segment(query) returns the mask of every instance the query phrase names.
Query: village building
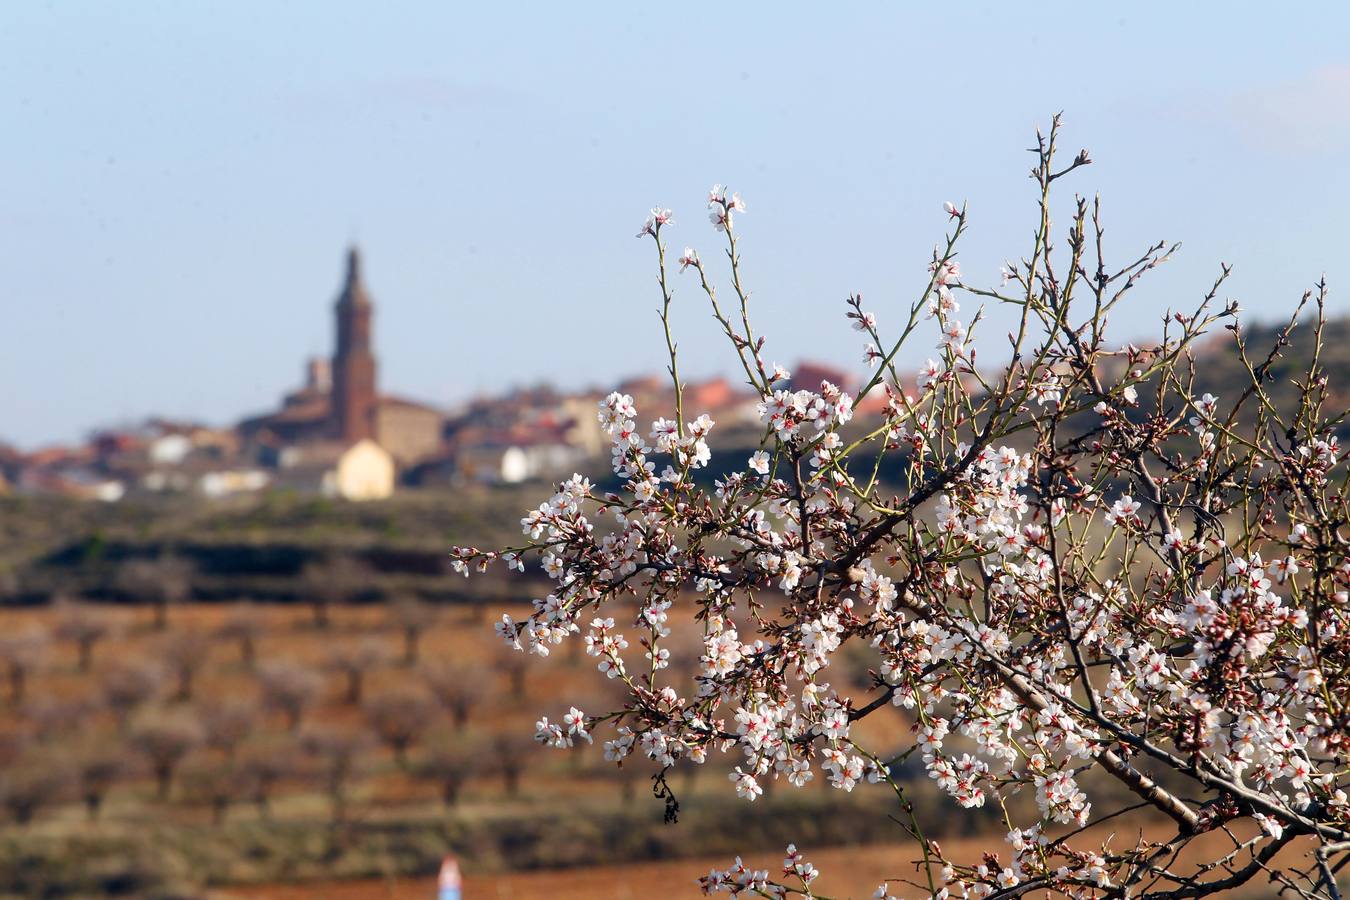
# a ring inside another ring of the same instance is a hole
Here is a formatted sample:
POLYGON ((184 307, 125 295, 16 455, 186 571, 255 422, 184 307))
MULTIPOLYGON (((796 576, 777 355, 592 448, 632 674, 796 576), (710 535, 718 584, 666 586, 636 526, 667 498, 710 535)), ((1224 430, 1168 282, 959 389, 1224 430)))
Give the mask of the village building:
POLYGON ((538 479, 545 479, 566 475, 583 466, 589 455, 585 450, 568 442, 556 433, 537 432, 532 434, 508 433, 487 436, 461 447, 454 456, 454 473, 458 478, 488 484, 515 484, 538 479))
POLYGON ((396 483, 397 467, 391 454, 372 439, 363 438, 350 445, 339 441, 316 441, 288 447, 280 454, 272 481, 273 486, 353 501, 381 500, 392 496, 396 483))
POLYGON ((348 251, 346 275, 334 307, 336 340, 332 360, 312 360, 307 363, 305 385, 285 396, 279 410, 241 422, 237 430, 242 441, 260 461, 279 468, 278 483, 319 488, 321 482, 334 484, 335 495, 355 499, 367 499, 392 492, 394 476, 384 479, 384 457, 396 468, 408 469, 440 453, 446 417, 437 409, 408 399, 378 393, 378 368, 372 342, 374 304, 362 278, 360 254, 354 246, 348 251), (379 487, 389 480, 388 490, 379 487))

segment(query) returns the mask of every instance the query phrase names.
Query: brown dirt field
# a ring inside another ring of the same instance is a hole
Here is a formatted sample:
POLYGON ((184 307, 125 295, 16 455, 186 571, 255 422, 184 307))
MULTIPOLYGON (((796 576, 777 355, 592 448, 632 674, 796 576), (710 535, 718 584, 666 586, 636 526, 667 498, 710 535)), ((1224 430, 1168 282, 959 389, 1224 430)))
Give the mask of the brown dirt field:
MULTIPOLYGON (((634 898, 692 898, 702 896, 695 881, 712 867, 726 868, 733 859, 721 857, 500 875, 469 875, 464 879, 463 900, 485 900, 489 898, 548 898, 552 900, 630 900, 634 898)), ((811 886, 821 897, 866 899, 883 880, 915 876, 914 862, 920 856, 913 842, 903 844, 829 848, 816 852, 804 849, 807 860, 816 865, 822 876, 811 886)), ((436 895, 436 878, 415 878, 283 885, 231 890, 214 895, 212 900, 433 900, 436 895)), ((954 859, 976 861, 984 851, 998 853, 1007 858, 1007 846, 998 834, 982 838, 943 842, 944 850, 954 859)), ((1235 900, 1256 900, 1274 895, 1274 888, 1257 877, 1241 891, 1227 894, 1235 900)), ((755 853, 744 856, 749 865, 776 873, 781 870, 782 853, 755 853)), ((1195 843, 1193 857, 1229 844, 1223 833, 1210 833, 1195 843)), ((1307 848, 1292 846, 1277 857, 1278 863, 1299 864, 1307 862, 1307 848)), ((923 892, 892 882, 891 890, 898 897, 920 897, 923 892)), ((1130 830, 1121 827, 1119 833, 1124 837, 1130 830)))
MULTIPOLYGON (((486 898, 547 898, 563 900, 650 898, 691 898, 701 896, 695 880, 714 866, 726 868, 732 857, 697 860, 678 860, 618 866, 465 877, 463 900, 486 898)), ((823 873, 815 886, 824 894, 834 897, 867 898, 884 878, 912 870, 913 845, 836 848, 807 856, 823 873)), ((436 896, 436 881, 432 878, 280 886, 232 890, 215 895, 215 900, 415 900, 427 900, 436 896)), ((746 855, 748 863, 775 871, 781 869, 782 853, 759 853, 746 855)))

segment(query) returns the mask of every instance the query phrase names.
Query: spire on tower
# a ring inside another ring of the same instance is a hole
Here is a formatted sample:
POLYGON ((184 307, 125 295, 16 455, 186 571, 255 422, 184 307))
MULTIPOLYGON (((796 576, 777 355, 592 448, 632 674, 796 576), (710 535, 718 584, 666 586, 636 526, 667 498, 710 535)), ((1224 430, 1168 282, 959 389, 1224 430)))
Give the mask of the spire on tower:
POLYGON ((344 285, 338 299, 339 305, 370 306, 370 299, 361 277, 360 264, 360 252, 357 245, 353 244, 348 248, 347 261, 347 271, 344 285))

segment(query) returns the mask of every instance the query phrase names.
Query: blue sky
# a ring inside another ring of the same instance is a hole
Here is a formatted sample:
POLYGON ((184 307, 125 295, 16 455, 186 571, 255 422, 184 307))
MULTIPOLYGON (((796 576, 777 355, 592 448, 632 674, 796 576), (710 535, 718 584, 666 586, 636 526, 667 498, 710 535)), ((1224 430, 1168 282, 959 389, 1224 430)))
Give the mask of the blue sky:
MULTIPOLYGON (((1104 196, 1110 246, 1120 261, 1157 238, 1183 241, 1183 251, 1116 316, 1117 334, 1146 337, 1165 308, 1194 305, 1223 260, 1237 264, 1228 292, 1258 315, 1278 315, 1324 270, 1335 287, 1350 278, 1350 13, 1339 3, 1279 10, 1259 4, 1035 4, 499 4, 307 2, 8 2, 0 11, 0 291, 0 437, 27 446, 75 438, 90 427, 159 413, 221 423, 268 407, 300 378, 303 357, 330 351, 330 311, 347 242, 360 241, 377 310, 383 388, 447 405, 475 394, 546 379, 577 386, 661 366, 651 248, 632 237, 652 204, 676 210, 671 242, 712 252, 718 243, 702 209, 708 186, 719 181, 742 193, 750 209, 739 221, 746 276, 769 358, 789 364, 805 356, 861 367, 859 343, 842 316, 844 296, 860 291, 885 328, 924 282, 927 256, 943 230, 942 201, 970 202, 972 229, 961 259, 968 280, 994 282, 1003 259, 1024 254, 1033 224, 1027 152, 1035 125, 1064 110, 1067 149, 1090 148, 1095 162, 1069 187, 1104 196)), ((733 365, 691 281, 677 280, 677 330, 688 374, 730 373, 733 365)))

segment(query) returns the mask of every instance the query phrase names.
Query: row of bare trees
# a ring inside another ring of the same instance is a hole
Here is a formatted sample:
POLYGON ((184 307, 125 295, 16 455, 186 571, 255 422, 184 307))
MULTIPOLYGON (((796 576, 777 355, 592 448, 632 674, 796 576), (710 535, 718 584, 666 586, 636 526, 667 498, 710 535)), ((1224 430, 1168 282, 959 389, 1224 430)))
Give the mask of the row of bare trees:
MULTIPOLYGON (((195 568, 189 559, 171 554, 133 559, 122 564, 117 573, 116 583, 121 590, 151 604, 154 611, 152 627, 160 632, 167 629, 169 608, 191 597, 195 568)), ((351 556, 333 555, 304 565, 299 578, 300 589, 311 610, 313 627, 324 629, 331 627, 333 607, 356 600, 371 591, 375 577, 368 566, 351 556)), ((404 634, 404 655, 409 664, 416 661, 421 635, 435 621, 434 608, 407 597, 394 600, 389 606, 391 617, 404 634)))
MULTIPOLYGON (((401 728, 400 720, 449 721, 457 732, 466 729, 475 711, 492 703, 500 691, 476 669, 463 663, 430 660, 407 672, 398 682, 371 693, 364 685, 383 657, 374 641, 366 639, 333 648, 324 667, 308 666, 289 659, 267 660, 251 670, 256 690, 224 699, 208 698, 199 707, 213 721, 220 720, 221 741, 234 732, 242 738, 261 729, 263 713, 280 717, 285 732, 297 733, 311 711, 323 702, 329 687, 328 672, 342 675, 339 704, 357 709, 375 729, 393 735, 401 728)), ((170 641, 157 648, 158 660, 132 657, 116 660, 96 670, 97 685, 91 693, 74 697, 40 696, 11 705, 9 719, 41 737, 55 735, 102 712, 111 717, 119 734, 126 734, 134 716, 161 700, 174 704, 188 704, 196 700, 196 685, 208 642, 189 632, 183 639, 170 641)), ((508 681, 518 677, 514 667, 502 666, 508 681)))
MULTIPOLYGON (((75 647, 78 672, 87 673, 92 669, 97 645, 119 634, 110 615, 100 607, 59 597, 55 602, 57 620, 51 630, 36 624, 12 633, 0 635, 0 668, 11 704, 23 703, 29 678, 45 664, 53 642, 65 642, 75 647)), ((205 662, 214 639, 236 644, 241 664, 251 670, 257 665, 257 647, 268 627, 254 604, 240 603, 234 607, 221 625, 211 633, 189 629, 168 632, 156 647, 158 654, 177 679, 177 699, 186 700, 192 697, 195 675, 205 662)), ((440 611, 436 606, 414 597, 400 597, 387 604, 387 624, 401 636, 401 650, 395 657, 381 641, 371 638, 354 645, 338 645, 331 653, 330 668, 349 674, 351 703, 360 701, 360 680, 365 671, 396 663, 411 667, 419 661, 422 636, 437 622, 440 611)))
POLYGON ((53 755, 7 734, 0 744, 4 764, 0 771, 0 805, 14 824, 29 824, 41 808, 71 802, 82 804, 90 821, 98 819, 109 795, 120 786, 131 788, 150 779, 154 801, 209 806, 215 822, 221 822, 232 805, 252 804, 261 818, 270 818, 273 804, 283 786, 320 791, 329 801, 332 821, 345 820, 359 779, 371 772, 378 742, 394 747, 402 770, 409 779, 432 786, 436 797, 448 808, 457 804, 469 782, 496 777, 507 795, 516 795, 532 743, 519 737, 486 737, 438 731, 414 759, 407 754, 412 742, 422 737, 426 726, 413 726, 397 703, 376 715, 389 717, 373 732, 364 728, 330 724, 308 726, 295 735, 250 746, 242 752, 233 741, 228 750, 214 745, 221 722, 183 712, 159 714, 136 723, 124 743, 108 743, 91 735, 53 755))
POLYGON ((111 790, 150 782, 155 801, 177 800, 209 807, 219 821, 233 804, 252 803, 265 816, 280 784, 305 785, 328 796, 334 821, 345 818, 352 787, 373 765, 382 746, 404 777, 433 785, 444 804, 454 805, 470 779, 496 774, 508 795, 518 790, 531 742, 518 722, 508 738, 470 731, 477 711, 525 696, 525 669, 517 655, 505 654, 490 668, 449 659, 422 659, 420 641, 437 619, 439 609, 414 599, 388 604, 384 626, 398 635, 396 643, 376 635, 331 635, 317 662, 259 653, 265 638, 271 646, 267 615, 252 603, 235 606, 215 628, 165 628, 164 634, 138 637, 138 652, 96 653, 99 646, 123 637, 116 618, 104 607, 62 599, 56 605, 52 627, 35 625, 0 638, 0 665, 10 686, 8 712, 0 718, 0 805, 14 822, 28 823, 42 806, 63 802, 81 802, 92 820, 98 817, 111 790), (75 649, 74 673, 93 683, 91 691, 70 691, 71 669, 50 664, 53 646, 64 641, 75 649), (214 666, 238 665, 227 696, 218 684, 199 691, 200 676, 214 660, 214 666), (29 683, 37 673, 58 673, 67 681, 61 690, 34 690, 29 683), (371 673, 397 669, 397 677, 369 685, 371 673), (215 653, 221 645, 233 645, 233 664, 215 653), (496 668, 500 680, 482 677, 496 668), (327 703, 326 715, 312 715, 327 703), (248 676, 241 691, 238 675, 248 676))

